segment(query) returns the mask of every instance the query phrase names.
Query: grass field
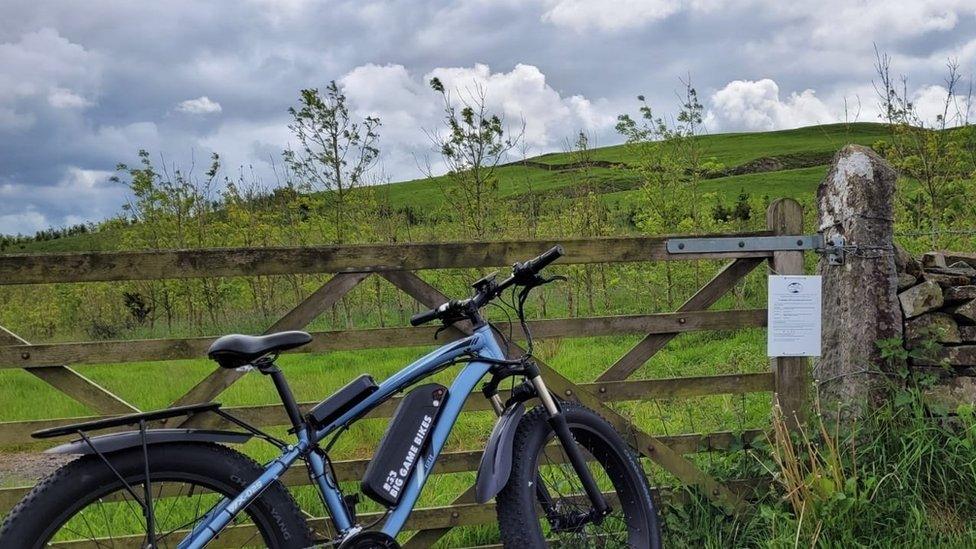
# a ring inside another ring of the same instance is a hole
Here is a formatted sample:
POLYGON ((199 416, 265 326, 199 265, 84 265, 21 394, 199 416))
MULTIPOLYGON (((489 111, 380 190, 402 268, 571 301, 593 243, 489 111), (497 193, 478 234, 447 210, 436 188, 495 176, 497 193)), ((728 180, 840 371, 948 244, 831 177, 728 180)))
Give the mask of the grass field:
MULTIPOLYGON (((618 403, 613 405, 649 433, 668 435, 696 432, 739 431, 768 425, 770 394, 757 394, 618 403)), ((633 380, 767 371, 763 330, 750 329, 731 332, 707 332, 682 334, 632 376, 633 380)), ((300 402, 317 402, 360 373, 367 372, 382 380, 425 352, 427 348, 394 348, 352 352, 286 355, 280 362, 300 402)), ((202 359, 177 361, 87 365, 76 366, 78 371, 141 409, 164 408, 212 370, 214 364, 202 359)), ((536 354, 575 382, 591 381, 638 341, 638 335, 539 341, 536 354)), ((85 408, 25 372, 17 370, 0 370, 5 405, 0 410, 0 421, 82 416, 90 414, 85 408)), ((386 425, 386 419, 368 419, 356 424, 340 439, 333 452, 334 459, 369 459, 386 425)), ((473 450, 481 448, 495 420, 490 413, 465 413, 451 435, 445 451, 473 450)), ((253 372, 226 391, 219 400, 226 406, 272 404, 277 397, 269 380, 253 372)), ((435 476, 430 482, 419 505, 447 505, 471 484, 473 472, 435 476)), ((491 526, 463 529, 446 537, 441 546, 454 547, 497 542, 497 533, 491 526)), ((613 295, 615 315, 646 310, 648 305, 633 299, 635 295, 622 284, 613 295)), ((313 488, 303 487, 293 490, 304 509, 317 516, 325 512, 313 488)), ((276 450, 262 442, 250 442, 242 449, 260 462, 272 458, 276 450)), ((759 298, 761 277, 753 276, 741 292, 750 303, 759 298)), ((673 477, 647 462, 648 473, 661 485, 673 485, 673 477)), ((438 374, 434 379, 449 385, 456 368, 438 374)), ((557 303, 550 303, 552 317, 566 316, 557 303)), ((737 306, 730 296, 716 306, 721 309, 737 306)), ((7 486, 29 483, 32 478, 8 479, 7 486)), ((380 506, 367 501, 360 511, 378 511, 380 506)), ((699 457, 707 467, 714 455, 704 454, 699 457)), ((329 329, 327 319, 319 319, 317 329, 329 329)), ((41 447, 30 445, 12 450, 35 451, 41 447)), ((345 483, 350 492, 358 489, 356 481, 345 483)), ((276 428, 275 435, 286 436, 283 428, 276 428)))
MULTIPOLYGON (((743 330, 735 332, 687 334, 679 337, 631 377, 637 379, 768 371, 763 330, 743 330)), ((752 394, 743 396, 717 396, 692 399, 622 403, 615 406, 650 433, 665 434, 758 428, 769 424, 770 394, 752 394)), ((702 136, 706 155, 730 168, 764 157, 822 156, 849 142, 869 144, 884 136, 885 129, 875 123, 813 127, 779 132, 702 136)), ((280 361, 300 401, 317 402, 358 374, 368 372, 381 380, 424 352, 424 348, 394 349, 287 356, 280 361)), ((204 360, 78 366, 79 371, 141 409, 164 408, 210 371, 214 365, 204 360)), ((88 410, 23 371, 0 370, 4 406, 0 407, 0 422, 89 415, 88 410)), ((539 356, 576 382, 590 381, 639 340, 634 336, 550 340, 539 345, 539 356)), ((703 181, 702 191, 730 201, 743 190, 753 196, 794 197, 808 203, 827 167, 825 165, 724 177, 703 181)), ((561 192, 580 180, 572 170, 545 170, 530 166, 512 165, 498 168, 500 195, 511 198, 534 192, 557 203, 561 192)), ((600 190, 600 200, 622 211, 635 207, 639 191, 631 174, 615 168, 589 168, 586 174, 592 186, 600 190)), ((379 190, 391 206, 433 210, 445 207, 440 189, 443 179, 410 181, 385 186, 379 190)), ((385 427, 385 419, 370 419, 357 424, 336 444, 334 459, 368 459, 385 427)), ((106 231, 29 244, 13 252, 36 252, 115 249, 119 235, 106 231)), ((225 406, 267 404, 276 401, 270 381, 252 373, 225 392, 221 399, 225 406)), ((466 414, 453 432, 446 451, 479 448, 489 433, 494 418, 488 413, 466 414)), ((427 486, 421 505, 446 505, 471 484, 473 473, 435 476, 427 486)), ((450 547, 498 542, 494 526, 465 529, 446 538, 440 545, 450 547)), ((597 160, 626 164, 630 159, 626 145, 594 149, 591 156, 597 160)), ((614 313, 658 311, 623 293, 614 297, 614 313)), ((321 516, 321 504, 310 488, 295 489, 304 509, 321 516)), ((253 441, 243 449, 258 460, 271 458, 273 448, 253 441)), ((556 153, 534 158, 535 162, 557 165, 573 162, 568 154, 556 153)), ((667 484, 674 480, 652 465, 646 467, 656 482, 667 484)), ((747 305, 763 307, 762 287, 752 293, 747 305)), ((435 379, 448 384, 456 369, 440 373, 435 379)), ((171 335, 169 333, 129 334, 134 337, 171 335)), ((20 485, 33 479, 24 478, 7 482, 20 485)), ((711 454, 699 456, 707 467, 711 454)), ((557 308, 549 317, 561 316, 557 308)))
MULTIPOLYGON (((768 424, 770 397, 766 393, 735 396, 715 396, 692 399, 621 403, 615 406, 650 433, 673 435, 681 433, 762 428, 768 424)), ((764 332, 758 329, 728 333, 690 334, 680 337, 635 374, 634 378, 661 378, 743 372, 761 372, 769 368, 764 353, 764 332)), ((280 362, 300 401, 318 401, 361 372, 370 372, 381 380, 418 356, 424 349, 413 348, 331 353, 326 355, 289 355, 280 362)), ((164 407, 212 369, 212 362, 198 360, 151 363, 80 366, 80 372, 144 410, 164 407)), ((575 381, 590 381, 636 342, 636 337, 564 339, 539 346, 548 362, 575 381)), ((4 371, 2 377, 6 404, 0 412, 0 419, 8 421, 41 417, 68 417, 87 414, 84 408, 21 371, 4 371), (37 402, 45 403, 39 414, 37 402)), ((336 459, 369 459, 386 425, 386 419, 367 419, 356 424, 340 439, 332 455, 336 459)), ((471 450, 481 448, 495 422, 492 413, 465 413, 453 431, 445 451, 471 450)), ((221 397, 224 406, 274 403, 276 396, 269 380, 252 372, 221 397)), ((426 489, 419 505, 447 505, 473 482, 473 472, 433 476, 426 489)), ((449 547, 498 542, 492 527, 465 528, 445 539, 442 546, 449 547)), ((308 487, 293 489, 303 508, 319 517, 325 512, 314 490, 308 487)), ((274 457, 276 450, 263 442, 253 441, 241 448, 260 462, 274 457)), ((674 479, 655 466, 647 465, 653 479, 668 486, 674 479)), ((457 368, 438 374, 433 380, 449 385, 457 368)), ((360 511, 379 511, 379 506, 366 500, 360 511)), ((350 492, 359 489, 355 481, 344 484, 350 492)), ((271 431, 282 437, 288 436, 281 427, 271 431)), ((30 479, 8 481, 17 486, 30 479)))

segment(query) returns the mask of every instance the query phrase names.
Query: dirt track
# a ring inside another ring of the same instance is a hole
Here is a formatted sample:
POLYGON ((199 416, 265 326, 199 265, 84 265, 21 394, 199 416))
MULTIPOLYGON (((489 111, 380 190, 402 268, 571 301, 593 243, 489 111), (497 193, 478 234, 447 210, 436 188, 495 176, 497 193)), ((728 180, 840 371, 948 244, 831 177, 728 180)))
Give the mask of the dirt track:
POLYGON ((0 453, 0 486, 18 486, 32 484, 76 456, 46 454, 38 452, 17 452, 15 453, 0 453))

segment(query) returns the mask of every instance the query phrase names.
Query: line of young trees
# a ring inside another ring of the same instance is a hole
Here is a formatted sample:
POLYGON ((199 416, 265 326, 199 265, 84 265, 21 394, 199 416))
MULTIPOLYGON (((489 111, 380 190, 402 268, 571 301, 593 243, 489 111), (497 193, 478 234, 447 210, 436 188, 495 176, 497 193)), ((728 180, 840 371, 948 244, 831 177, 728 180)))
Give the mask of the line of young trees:
MULTIPOLYGON (((193 165, 181 167, 155 160, 149 151, 140 151, 136 165, 119 164, 114 180, 129 186, 131 197, 118 218, 105 222, 98 230, 117 238, 118 249, 161 249, 246 246, 297 246, 429 240, 486 240, 506 238, 557 238, 571 236, 604 236, 632 229, 619 225, 622 215, 602 200, 593 174, 590 137, 582 131, 564 147, 580 168, 571 173, 576 181, 567 195, 549 196, 533 188, 533 171, 526 167, 523 180, 503 189, 498 168, 519 154, 528 156, 523 137, 525 120, 512 125, 491 109, 486 88, 449 90, 436 78, 429 83, 443 103, 443 126, 425 130, 438 163, 448 168, 443 176, 427 171, 442 197, 441 206, 425 212, 393 204, 376 168, 382 124, 377 117, 356 118, 340 86, 331 81, 324 89, 303 89, 290 113, 295 146, 284 151, 275 167, 276 183, 269 188, 247 167, 229 170, 218 155, 211 156, 202 171, 193 165)), ((152 281, 1 289, 0 324, 18 328, 37 339, 139 337, 217 332, 229 329, 258 331, 322 284, 326 276, 286 275, 278 276, 152 281)), ((572 316, 608 313, 623 306, 617 295, 643 293, 651 307, 668 308, 683 292, 683 282, 662 278, 655 268, 586 265, 565 268, 573 282, 543 294, 536 306, 541 313, 572 316), (667 300, 656 294, 659 286, 668 286, 667 300)), ((342 300, 319 322, 325 327, 402 324, 418 305, 377 277, 342 300)), ((666 178, 653 171, 650 155, 636 170, 646 181, 646 202, 658 204, 656 197, 678 187, 663 187, 666 178)), ((426 273, 445 292, 463 295, 474 271, 426 273)), ((633 139, 635 148, 663 139, 683 154, 695 150, 691 130, 671 133, 633 139)), ((640 215, 638 229, 658 233, 671 222, 640 215)), ((675 155, 671 173, 687 172, 675 155)), ((688 224, 676 223, 671 231, 689 229, 688 224)))
POLYGON ((48 228, 37 231, 32 235, 0 235, 0 252, 11 250, 16 250, 26 244, 33 242, 43 242, 55 240, 97 231, 98 229, 97 225, 93 223, 81 223, 64 227, 56 228, 48 228))
MULTIPOLYGON (((629 162, 616 168, 621 179, 636 180, 640 187, 633 205, 619 207, 603 196, 606 167, 594 162, 591 136, 583 131, 565 142, 575 184, 555 194, 538 188, 537 167, 507 168, 503 186, 499 167, 528 152, 523 137, 526 120, 511 124, 491 108, 486 88, 448 89, 436 78, 429 83, 442 102, 442 127, 425 129, 437 160, 422 163, 442 199, 439 207, 421 210, 390 201, 390 188, 377 172, 382 124, 375 116, 355 117, 339 84, 300 91, 289 126, 296 142, 274 166, 275 184, 266 187, 249 167, 228 170, 214 154, 203 171, 154 161, 150 152, 140 151, 137 165, 118 165, 116 180, 129 186, 132 197, 120 216, 97 229, 118 238, 119 249, 147 249, 338 244, 417 241, 602 236, 637 231, 648 234, 737 231, 760 228, 769 198, 742 192, 732 205, 701 192, 703 179, 726 168, 709 156, 703 145, 703 106, 689 78, 682 81, 675 115, 661 115, 640 95, 635 114, 620 114, 615 128, 627 146, 629 162), (444 175, 434 174, 432 164, 447 167, 444 175)), ((0 322, 40 338, 76 337, 80 328, 90 337, 106 338, 238 329, 258 331, 325 281, 321 275, 276 276, 79 285, 0 289, 0 322)), ((972 180, 976 163, 976 134, 968 118, 969 95, 960 98, 958 67, 949 65, 945 114, 928 128, 907 96, 907 83, 897 86, 890 74, 888 57, 878 54, 879 93, 890 136, 876 145, 907 177, 900 191, 899 228, 924 233, 928 243, 951 244, 951 228, 976 219, 972 180)), ((538 313, 570 316, 673 309, 712 273, 712 265, 666 262, 654 265, 592 265, 564 267, 571 282, 539 294, 538 313), (640 296, 639 303, 620 296, 640 296)), ((337 304, 321 322, 330 327, 401 324, 417 305, 377 277, 337 304)), ((463 294, 474 272, 426 273, 444 292, 463 294)), ((739 306, 760 290, 746 285, 735 290, 739 306)))
POLYGON ((931 249, 939 249, 972 239, 958 238, 976 235, 976 129, 971 120, 974 88, 972 79, 964 80, 957 61, 949 60, 946 65, 942 101, 934 120, 926 118, 912 99, 907 76, 895 77, 892 73, 890 55, 876 51, 876 87, 882 119, 889 127, 889 137, 875 144, 875 148, 895 166, 905 182, 898 189, 897 231, 922 238, 918 241, 931 249))

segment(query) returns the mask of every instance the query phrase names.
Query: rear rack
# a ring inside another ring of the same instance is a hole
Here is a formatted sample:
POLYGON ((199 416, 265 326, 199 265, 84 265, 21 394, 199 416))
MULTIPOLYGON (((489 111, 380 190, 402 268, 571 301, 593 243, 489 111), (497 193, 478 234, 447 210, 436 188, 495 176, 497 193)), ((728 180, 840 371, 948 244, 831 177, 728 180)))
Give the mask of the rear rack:
POLYGON ((32 433, 31 437, 38 439, 50 438, 75 434, 81 431, 88 431, 105 429, 119 426, 140 424, 147 421, 158 420, 181 416, 191 416, 199 413, 214 412, 220 408, 221 403, 205 403, 175 407, 162 410, 139 413, 104 419, 61 426, 40 430, 32 433))

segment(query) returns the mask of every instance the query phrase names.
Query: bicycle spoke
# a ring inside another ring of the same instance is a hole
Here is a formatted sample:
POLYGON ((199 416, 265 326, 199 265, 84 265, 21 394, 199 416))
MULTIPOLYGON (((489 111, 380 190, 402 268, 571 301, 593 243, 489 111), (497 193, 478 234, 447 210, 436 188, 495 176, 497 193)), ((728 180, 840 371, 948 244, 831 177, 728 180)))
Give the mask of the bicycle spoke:
MULTIPOLYGON (((114 540, 112 524, 109 520, 106 512, 104 503, 103 499, 99 498, 97 506, 101 512, 103 519, 104 523, 106 524, 109 531, 109 539, 114 540)), ((114 541, 113 544, 114 547, 114 541)))
POLYGON ((101 547, 100 543, 95 537, 95 533, 86 515, 81 513, 80 515, 87 528, 89 532, 92 536, 91 540, 95 542, 97 547, 101 547))
POLYGON ((241 547, 247 547, 250 542, 257 536, 259 532, 255 529, 254 533, 244 541, 241 545, 241 547))
MULTIPOLYGON (((119 489, 93 501, 62 524, 50 541, 54 545, 81 545, 98 549, 119 547, 146 546, 147 537, 145 516, 139 513, 125 490, 119 489)), ((218 492, 206 488, 192 482, 160 480, 153 478, 154 516, 157 525, 155 546, 161 549, 175 547, 225 496, 218 492)), ((252 527, 253 531, 246 530, 231 538, 234 546, 248 547, 263 546, 261 529, 255 526, 248 512, 243 512, 234 518, 229 527, 252 527)))
POLYGON ((170 499, 170 506, 168 512, 160 522, 160 524, 165 525, 169 525, 169 520, 173 513, 176 508, 181 506, 181 497, 184 491, 185 485, 181 483, 180 488, 178 492, 175 496, 170 499))
MULTIPOLYGON (((582 481, 560 445, 551 444, 551 440, 543 446, 537 468, 539 481, 549 493, 552 503, 550 512, 544 518, 549 527, 547 535, 553 547, 585 548, 596 547, 629 547, 629 535, 627 522, 620 503, 612 504, 613 511, 598 522, 589 516, 592 511, 591 503, 582 486, 582 481)), ((602 466, 599 459, 581 445, 591 475, 603 491, 610 490, 609 495, 616 495, 609 473, 602 466)))

